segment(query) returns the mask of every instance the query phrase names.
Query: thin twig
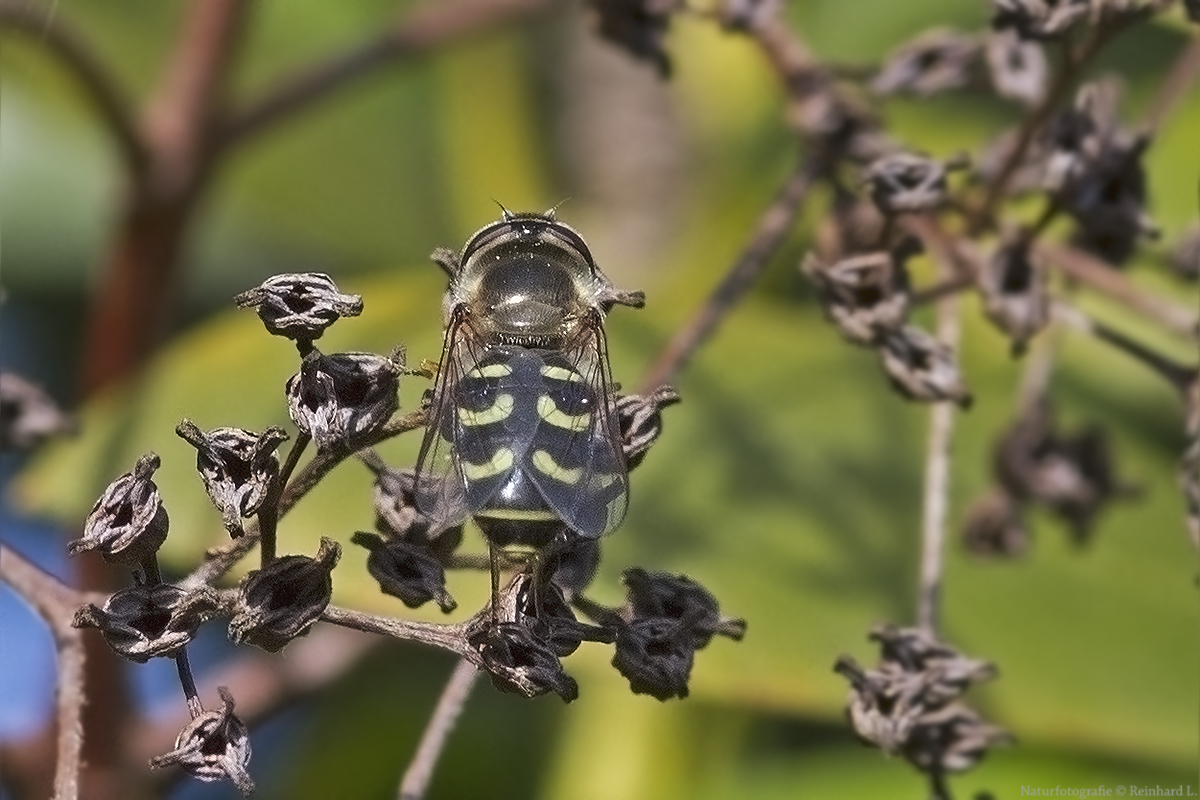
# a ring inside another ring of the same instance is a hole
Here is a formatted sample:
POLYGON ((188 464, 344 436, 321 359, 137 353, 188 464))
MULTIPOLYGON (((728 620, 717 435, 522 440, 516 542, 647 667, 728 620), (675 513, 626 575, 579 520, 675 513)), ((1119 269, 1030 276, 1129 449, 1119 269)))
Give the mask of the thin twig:
POLYGON ((60 15, 47 12, 54 6, 21 0, 3 0, 0 4, 0 27, 22 33, 36 39, 56 56, 79 84, 98 114, 104 127, 112 137, 130 174, 140 175, 146 167, 147 153, 128 100, 115 78, 107 69, 88 42, 62 20, 60 15))
POLYGON ((753 285, 785 238, 815 182, 815 172, 811 163, 805 159, 794 171, 761 216, 748 243, 737 260, 703 305, 686 325, 680 329, 660 354, 641 382, 641 392, 647 393, 662 385, 671 383, 677 373, 712 334, 724 318, 753 285))
POLYGON ((56 717, 58 726, 57 751, 54 779, 54 797, 58 800, 74 800, 78 797, 83 739, 82 712, 85 702, 83 694, 85 658, 82 631, 72 625, 76 610, 91 598, 89 594, 72 589, 7 546, 0 545, 0 578, 31 606, 47 624, 54 638, 57 656, 57 687, 56 717))
POLYGON ((419 642, 450 651, 481 665, 479 653, 468 645, 466 635, 467 623, 451 624, 438 624, 381 616, 330 605, 322 614, 321 619, 327 622, 355 630, 380 634, 395 638, 419 642))
POLYGON ((1067 245, 1038 242, 1035 247, 1047 260, 1064 273, 1093 289, 1118 301, 1127 308, 1140 314, 1149 321, 1156 322, 1172 332, 1194 342, 1200 335, 1200 314, 1140 288, 1111 266, 1082 250, 1067 245))
POLYGON ((1089 334, 1116 347, 1144 365, 1166 380, 1181 393, 1186 392, 1195 379, 1200 368, 1195 365, 1184 365, 1170 359, 1097 320, 1093 319, 1081 310, 1058 299, 1051 305, 1054 320, 1078 331, 1089 334))
POLYGON ((1143 124, 1146 129, 1153 132, 1161 130, 1168 119, 1188 95, 1200 74, 1200 31, 1195 31, 1167 74, 1160 83, 1158 92, 1152 100, 1145 115, 1143 124))
POLYGON ((333 95, 355 81, 365 77, 386 64, 425 55, 451 41, 547 8, 552 4, 546 0, 458 0, 454 2, 429 2, 405 14, 391 29, 285 79, 229 117, 220 130, 218 146, 239 142, 333 95))
MULTIPOLYGON (((950 452, 955 416, 955 406, 949 402, 938 402, 931 407, 924 489, 922 525, 922 544, 917 615, 918 626, 934 634, 938 628, 941 581, 949 504, 950 452)), ((957 296, 949 295, 938 301, 936 337, 950 349, 957 351, 960 333, 959 302, 957 296)), ((937 259, 944 273, 951 273, 953 268, 949 260, 943 256, 937 259)))
POLYGON ((428 721, 417 749, 401 781, 399 793, 400 800, 422 800, 429 786, 430 780, 448 739, 467 701, 480 673, 470 661, 460 658, 443 690, 433 713, 428 721))

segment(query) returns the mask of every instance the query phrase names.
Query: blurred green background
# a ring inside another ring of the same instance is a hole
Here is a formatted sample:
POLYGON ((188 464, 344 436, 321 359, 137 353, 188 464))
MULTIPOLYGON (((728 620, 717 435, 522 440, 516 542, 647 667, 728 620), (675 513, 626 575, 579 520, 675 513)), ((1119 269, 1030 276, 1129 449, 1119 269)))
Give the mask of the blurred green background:
MULTIPOLYGON (((363 316, 339 323, 321 340, 322 349, 387 351, 404 343, 413 361, 439 357, 442 276, 426 258, 435 245, 455 247, 505 207, 539 210, 553 206, 588 238, 599 263, 619 287, 646 289, 645 310, 616 309, 608 324, 614 377, 630 388, 728 267, 796 157, 775 79, 750 43, 697 18, 680 17, 667 38, 676 76, 668 83, 590 34, 578 3, 546 15, 455 43, 428 58, 385 69, 253 140, 226 163, 195 220, 172 336, 144 375, 85 406, 80 437, 49 449, 17 486, 26 508, 70 523, 79 520, 104 485, 149 449, 163 456, 159 482, 173 522, 165 554, 172 570, 184 571, 224 535, 193 471, 194 457, 172 429, 186 415, 203 427, 287 424, 281 386, 297 367, 290 344, 267 336, 252 313, 232 311, 231 297, 276 271, 323 270, 366 301, 363 316)), ((565 663, 581 685, 579 701, 519 700, 481 682, 434 781, 431 798, 919 798, 927 791, 915 771, 858 744, 841 718, 847 687, 830 669, 840 652, 874 663, 865 635, 874 622, 913 622, 926 410, 890 394, 872 356, 844 345, 826 324, 796 269, 824 200, 817 196, 763 280, 677 382, 685 403, 667 411, 665 433, 634 478, 630 517, 606 545, 595 597, 617 602, 620 570, 633 565, 688 574, 715 592, 725 612, 750 621, 745 642, 716 641, 698 656, 687 701, 664 703, 631 695, 600 645, 587 645, 565 663)), ((1068 334, 1053 391, 1065 423, 1101 422, 1113 433, 1121 474, 1144 487, 1142 499, 1106 512, 1089 547, 1073 547, 1056 521, 1036 517, 1033 548, 1017 563, 980 562, 951 540, 945 576, 945 637, 969 654, 998 663, 1001 677, 971 697, 1019 740, 951 784, 959 798, 987 788, 999 798, 1022 796, 1022 787, 1197 785, 1200 696, 1196 555, 1185 540, 1174 470, 1183 445, 1181 409, 1169 388, 1127 358, 1068 334)), ((78 365, 82 313, 111 231, 122 182, 115 151, 71 81, 30 37, 3 37, 0 178, 6 360, 38 376, 70 404, 78 365)), ((453 661, 442 654, 401 645, 383 647, 329 689, 302 701, 253 772, 263 798, 389 798, 453 661)), ((252 98, 276 78, 389 24, 404 4, 363 0, 353 3, 259 3, 234 75, 234 99, 252 98)), ((814 50, 836 63, 869 64, 931 24, 978 29, 987 19, 984 2, 799 3, 787 13, 814 50)), ((977 405, 960 419, 954 449, 952 524, 988 483, 991 441, 1011 416, 1021 365, 968 299, 962 358, 977 405)), ((368 472, 349 463, 283 522, 280 550, 313 554, 319 535, 333 535, 348 547, 334 580, 337 602, 398 615, 414 614, 379 593, 349 535, 372 524, 368 472)), ((52 11, 85 34, 137 97, 151 89, 183 13, 181 2, 56 0, 52 11)), ((883 105, 896 136, 937 156, 978 148, 1019 115, 1013 106, 959 94, 883 105)), ((1171 242, 1196 215, 1200 99, 1193 93, 1149 152, 1152 211, 1171 242)), ((1180 24, 1142 25, 1106 53, 1101 65, 1126 79, 1128 119, 1135 120, 1189 34, 1180 24)), ((1196 355, 1105 301, 1087 300, 1087 310, 1193 364, 1196 355)), ((1194 307, 1198 293, 1146 259, 1133 267, 1133 280, 1194 307)), ((450 587, 466 614, 486 600, 486 577, 454 574, 450 587)), ((395 465, 411 464, 417 443, 411 435, 382 449, 395 465)), ((186 798, 232 797, 230 787, 187 786, 186 798)), ((412 409, 425 385, 414 377, 401 394, 412 409)))

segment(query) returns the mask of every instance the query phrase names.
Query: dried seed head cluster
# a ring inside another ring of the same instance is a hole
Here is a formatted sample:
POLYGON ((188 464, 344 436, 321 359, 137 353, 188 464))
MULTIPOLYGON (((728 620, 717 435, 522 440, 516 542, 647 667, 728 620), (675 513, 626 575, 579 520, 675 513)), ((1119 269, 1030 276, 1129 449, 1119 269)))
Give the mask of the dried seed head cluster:
POLYGON ((1090 540, 1096 517, 1113 500, 1134 496, 1137 490, 1117 477, 1106 434, 1096 426, 1065 434, 1057 429, 1049 402, 1032 403, 1001 438, 996 447, 994 465, 997 484, 968 510, 964 533, 968 548, 984 555, 1017 555, 1026 549, 1028 538, 1023 520, 1025 507, 1031 504, 1043 506, 1068 524, 1073 538, 1080 545, 1090 540))
POLYGON ((993 745, 1011 741, 1003 730, 985 722, 979 714, 959 699, 969 687, 995 676, 995 668, 986 662, 967 658, 925 630, 884 625, 874 628, 869 636, 881 646, 880 664, 873 670, 865 670, 852 658, 842 655, 833 668, 851 683, 847 716, 860 738, 891 755, 901 755, 922 771, 942 775, 972 768, 993 745))
POLYGON ((890 383, 897 392, 907 399, 924 402, 950 401, 967 408, 972 401, 952 351, 928 333, 906 322, 910 302, 909 283, 905 261, 921 249, 913 239, 904 239, 891 250, 852 255, 827 265, 811 254, 803 261, 802 270, 818 286, 818 295, 827 316, 849 342, 871 348, 875 351, 890 383))
MULTIPOLYGON (((175 432, 196 450, 196 468, 226 530, 238 541, 208 555, 242 554, 261 540, 261 563, 232 590, 216 590, 210 583, 221 574, 204 568, 178 585, 162 582, 155 553, 167 537, 168 516, 152 476, 161 463, 154 453, 141 458, 133 470, 110 485, 89 516, 83 537, 68 546, 72 555, 90 549, 133 570, 135 585, 113 593, 102 606, 88 604, 75 615, 75 627, 98 629, 115 653, 139 663, 154 657, 175 658, 182 677, 188 674, 186 647, 204 623, 226 617, 231 641, 277 653, 325 617, 340 620, 344 611, 330 611, 334 573, 343 549, 333 538, 322 538, 317 555, 275 555, 275 536, 286 493, 284 485, 309 440, 318 446, 312 464, 334 463, 356 454, 374 475, 375 533, 355 532, 350 540, 364 548, 366 567, 383 592, 413 609, 432 601, 448 614, 458 605, 445 586, 448 568, 488 566, 488 559, 459 553, 467 514, 451 521, 430 513, 432 484, 419 481, 419 470, 390 468, 368 446, 386 437, 398 404, 399 377, 406 371, 402 350, 386 357, 368 353, 322 353, 312 344, 336 319, 361 312, 361 298, 340 293, 327 275, 278 275, 236 298, 239 305, 255 307, 270 333, 297 341, 302 363, 285 388, 288 414, 301 432, 283 467, 276 451, 290 436, 280 427, 257 432, 229 426, 206 431, 185 418, 175 432)), ((745 624, 720 618, 714 598, 691 581, 630 570, 631 605, 625 610, 604 609, 582 597, 597 571, 601 551, 595 539, 578 533, 567 516, 541 524, 549 532, 533 560, 491 544, 493 575, 516 568, 513 578, 496 589, 492 602, 465 622, 452 625, 408 623, 440 632, 434 639, 488 673, 498 689, 531 696, 552 692, 570 702, 579 689, 561 662, 587 641, 615 645, 615 662, 636 690, 663 698, 686 695, 693 655, 715 632, 739 638, 745 624), (575 605, 599 616, 598 625, 579 621, 575 605)), ((519 339, 495 351, 502 357, 475 368, 481 379, 508 378, 520 366, 533 366, 549 390, 527 408, 546 429, 541 446, 566 443, 565 455, 538 452, 530 463, 540 479, 569 483, 571 449, 583 421, 596 420, 591 448, 603 444, 612 457, 611 472, 592 471, 596 494, 641 464, 662 431, 662 410, 680 400, 669 385, 644 395, 616 395, 605 362, 584 376, 580 358, 558 357, 549 325, 542 341, 519 339)), ((204 712, 189 677, 183 681, 194 720, 182 731, 173 751, 153 760, 153 767, 178 765, 202 780, 230 779, 243 794, 254 789, 247 771, 250 750, 246 726, 233 714, 233 697, 222 689, 222 709, 204 712)), ((558 264, 564 280, 575 270, 599 276, 580 236, 548 215, 506 215, 485 232, 513 233, 519 252, 529 235, 537 238, 536 257, 554 246, 578 256, 558 264)), ((642 305, 641 293, 619 291, 599 279, 583 281, 590 307, 563 309, 561 316, 594 338, 594 357, 603 358, 601 314, 615 304, 642 305)), ((454 407, 453 420, 481 427, 511 412, 512 396, 479 396, 454 407)), ((461 257, 447 251, 436 254, 453 281, 474 280, 470 249, 461 257)), ((400 433, 428 423, 441 432, 429 398, 419 413, 394 429, 400 433)), ((491 292, 505 290, 512 275, 479 280, 491 292)), ((535 384, 526 375, 500 387, 515 393, 535 384)), ((563 288, 550 277, 551 299, 563 288)), ((528 313, 545 315, 544 303, 528 313)))

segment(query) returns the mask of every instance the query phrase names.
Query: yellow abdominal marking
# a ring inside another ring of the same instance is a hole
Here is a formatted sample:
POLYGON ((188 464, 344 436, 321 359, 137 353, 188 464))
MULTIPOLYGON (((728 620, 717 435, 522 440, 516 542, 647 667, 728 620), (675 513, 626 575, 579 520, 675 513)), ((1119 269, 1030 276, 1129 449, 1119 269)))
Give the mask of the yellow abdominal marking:
POLYGON ((582 382, 582 377, 577 371, 557 366, 543 364, 540 369, 542 375, 553 380, 559 380, 571 382, 582 382))
POLYGON ((550 453, 544 450, 537 450, 532 455, 531 462, 539 471, 557 480, 570 485, 576 484, 582 476, 583 468, 565 468, 558 464, 550 453))
POLYGON ((547 509, 523 509, 501 508, 491 508, 476 512, 476 516, 481 517, 500 519, 534 521, 554 520, 558 518, 555 513, 547 509))
POLYGON ((489 407, 480 411, 476 411, 460 407, 457 411, 459 422, 466 426, 480 426, 502 421, 512 413, 514 406, 514 400, 513 395, 505 393, 497 396, 493 404, 489 407))
POLYGON ((500 448, 495 452, 490 460, 482 464, 476 464, 465 461, 460 461, 461 472, 465 478, 473 481, 480 480, 504 473, 510 469, 514 462, 514 452, 509 448, 500 448))
POLYGON ((559 410, 552 399, 545 395, 540 395, 537 402, 537 410, 541 419, 550 424, 574 432, 580 432, 587 429, 591 420, 591 412, 586 412, 575 416, 569 415, 559 410))
POLYGON ((509 365, 502 363, 497 363, 481 367, 477 367, 469 372, 467 376, 486 378, 504 377, 512 374, 512 369, 509 365))

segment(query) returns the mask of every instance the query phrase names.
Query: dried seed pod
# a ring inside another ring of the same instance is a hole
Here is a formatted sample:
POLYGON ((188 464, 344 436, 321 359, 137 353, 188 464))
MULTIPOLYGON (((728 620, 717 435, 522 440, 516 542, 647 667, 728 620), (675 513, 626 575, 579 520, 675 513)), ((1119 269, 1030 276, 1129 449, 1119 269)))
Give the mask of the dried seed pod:
POLYGON ((647 618, 634 620, 618 629, 612 665, 629 681, 631 691, 636 694, 649 694, 662 702, 675 697, 684 698, 689 694, 688 684, 694 660, 695 649, 688 631, 681 623, 665 618, 647 618))
POLYGON ((892 385, 901 395, 909 399, 925 402, 953 401, 964 409, 970 407, 973 398, 966 387, 952 351, 931 335, 916 327, 907 325, 902 328, 884 333, 877 351, 892 385))
POLYGON ((966 168, 969 164, 969 159, 962 155, 946 161, 939 161, 923 155, 902 152, 889 154, 871 162, 863 174, 863 183, 869 187, 872 201, 883 214, 888 215, 926 211, 935 209, 944 203, 947 195, 947 176, 950 171, 966 168))
POLYGON ((1028 107, 1036 106, 1045 95, 1049 72, 1043 47, 1039 42, 1023 39, 1011 28, 989 32, 986 44, 986 58, 992 85, 999 96, 1014 100, 1028 107))
POLYGON ((279 462, 275 454, 278 446, 289 437, 281 428, 272 427, 259 434, 240 428, 220 428, 204 433, 191 420, 185 419, 176 427, 176 433, 197 449, 197 468, 210 498, 221 514, 225 528, 235 538, 244 534, 242 519, 255 515, 269 495, 279 474, 279 462))
POLYGON ((878 668, 866 671, 852 657, 840 656, 833 668, 851 683, 847 713, 857 736, 891 754, 904 756, 920 770, 939 773, 967 769, 982 757, 987 748, 1010 739, 1004 731, 983 722, 981 717, 958 699, 970 686, 995 676, 995 668, 986 662, 963 657, 957 650, 922 629, 886 625, 873 628, 870 637, 882 645, 878 668))
POLYGON ((536 638, 531 630, 518 622, 502 622, 495 625, 488 625, 469 635, 468 641, 477 651, 495 686, 502 691, 533 697, 553 691, 569 703, 578 696, 578 684, 564 671, 558 656, 551 647, 536 638))
POLYGON ((261 569, 250 572, 240 583, 232 617, 229 623, 229 638, 237 644, 251 644, 271 652, 277 652, 295 638, 306 635, 330 602, 332 590, 331 574, 341 555, 341 547, 333 540, 322 537, 320 548, 315 558, 297 555, 286 556, 273 560, 261 569))
POLYGON ((680 397, 673 387, 661 386, 648 395, 621 395, 615 401, 615 410, 621 433, 622 450, 629 472, 640 465, 652 444, 656 441, 662 430, 662 409, 680 402, 680 397))
POLYGON ((1028 548, 1030 539, 1028 529, 1024 521, 1021 506, 1009 493, 1000 487, 990 491, 972 504, 966 514, 963 532, 964 544, 969 551, 981 556, 1015 557, 1024 553, 1028 548))
POLYGON ((254 792, 254 784, 247 771, 251 753, 248 729, 234 713, 234 700, 227 687, 218 687, 223 703, 222 710, 205 712, 191 721, 179 734, 173 751, 150 759, 150 767, 154 769, 177 765, 202 782, 212 782, 228 778, 243 796, 248 796, 254 792))
POLYGON ((1060 37, 1077 24, 1086 19, 1089 13, 1089 0, 992 0, 992 27, 997 30, 1011 28, 1023 39, 1048 40, 1060 37))
POLYGON ((747 626, 744 620, 720 616, 718 603, 711 593, 689 578, 663 573, 649 573, 638 568, 630 568, 622 575, 629 595, 625 606, 612 612, 604 622, 613 624, 617 631, 616 649, 612 663, 629 681, 633 693, 648 694, 662 700, 687 696, 689 678, 695 651, 704 647, 718 634, 736 640, 743 638, 747 626))
POLYGON ((821 303, 827 317, 847 340, 856 344, 872 346, 878 343, 886 331, 900 329, 906 317, 910 298, 908 276, 905 262, 910 255, 920 250, 913 240, 907 240, 895 249, 851 256, 831 264, 825 264, 812 254, 807 255, 801 269, 816 285, 821 303))
POLYGON ((381 591, 399 599, 410 608, 417 608, 434 599, 443 612, 448 613, 457 608, 457 603, 446 589, 444 566, 428 547, 414 541, 397 538, 386 539, 369 533, 359 532, 352 537, 352 542, 366 548, 370 551, 367 561, 368 572, 378 581, 381 591))
POLYGON ((622 578, 627 588, 627 612, 633 619, 654 617, 670 619, 679 622, 688 621, 687 628, 695 649, 701 649, 708 645, 713 635, 720 634, 739 641, 745 633, 745 620, 721 617, 716 598, 697 582, 683 575, 673 575, 666 573, 651 573, 639 568, 631 568, 624 571, 622 578))
POLYGON ((664 79, 669 78, 671 73, 671 63, 664 46, 664 41, 671 15, 682 5, 676 0, 589 0, 599 36, 623 49, 636 58, 650 62, 664 79))
POLYGON ((962 703, 955 703, 923 715, 906 744, 903 754, 912 764, 922 771, 943 773, 960 772, 972 769, 995 745, 1012 743, 1013 739, 1004 729, 987 723, 978 712, 962 703))
POLYGON ((300 372, 289 380, 286 386, 289 414, 299 429, 313 438, 320 450, 338 447, 353 448, 363 437, 385 424, 398 408, 399 376, 403 369, 403 358, 400 352, 388 358, 369 353, 341 353, 325 355, 314 349, 303 360, 300 372))
POLYGON ((979 40, 974 36, 947 29, 938 28, 924 32, 889 55, 871 84, 871 90, 878 94, 910 93, 920 97, 965 86, 970 82, 972 68, 980 51, 979 40))
POLYGON ((1106 434, 1099 427, 1091 426, 1075 433, 1063 434, 1056 429, 1049 403, 1043 402, 1032 406, 1002 437, 996 449, 995 468, 999 482, 1014 498, 1042 503, 1070 524, 1074 540, 1081 544, 1089 540, 1095 520, 1102 509, 1115 499, 1135 494, 1137 489, 1124 483, 1117 477, 1106 434))
POLYGON ((63 412, 44 390, 19 375, 5 371, 0 371, 0 451, 33 449, 49 438, 74 432, 75 424, 72 418, 63 412))
POLYGON ((536 638, 544 643, 560 658, 572 655, 584 641, 612 643, 616 635, 614 630, 579 622, 567 601, 561 588, 554 583, 541 580, 536 581, 531 573, 526 572, 517 576, 510 590, 515 592, 515 621, 527 627, 536 638))
POLYGON ((1023 352, 1029 340, 1048 324, 1050 317, 1050 303, 1045 280, 1045 271, 1032 252, 1028 238, 1020 232, 1013 232, 1006 236, 985 264, 978 277, 978 284, 986 316, 1012 339, 1013 353, 1018 354, 1023 352))
POLYGON ((193 639, 200 626, 215 615, 219 607, 219 600, 215 591, 205 585, 189 592, 170 584, 137 585, 118 591, 108 598, 102 608, 89 603, 78 610, 73 621, 74 628, 98 628, 109 646, 118 654, 138 663, 144 663, 154 657, 172 656, 193 639))
POLYGON ((147 453, 138 460, 133 471, 122 476, 109 485, 93 507, 85 523, 83 537, 67 544, 68 554, 72 556, 85 551, 96 550, 109 562, 139 569, 145 559, 154 555, 166 539, 169 526, 168 515, 159 495, 158 488, 151 478, 162 462, 155 453, 147 453))
POLYGON ((271 276, 258 287, 237 295, 234 299, 238 307, 254 307, 269 333, 301 342, 310 342, 320 338, 325 329, 342 317, 357 316, 362 312, 363 304, 360 296, 341 293, 328 275, 321 273, 290 273, 271 276))
POLYGON ((417 500, 417 483, 414 469, 393 470, 376 457, 365 455, 360 459, 376 476, 373 493, 376 516, 376 530, 389 538, 395 537, 429 548, 442 562, 451 555, 462 541, 463 527, 461 523, 450 527, 438 526, 434 520, 419 510, 417 500))

